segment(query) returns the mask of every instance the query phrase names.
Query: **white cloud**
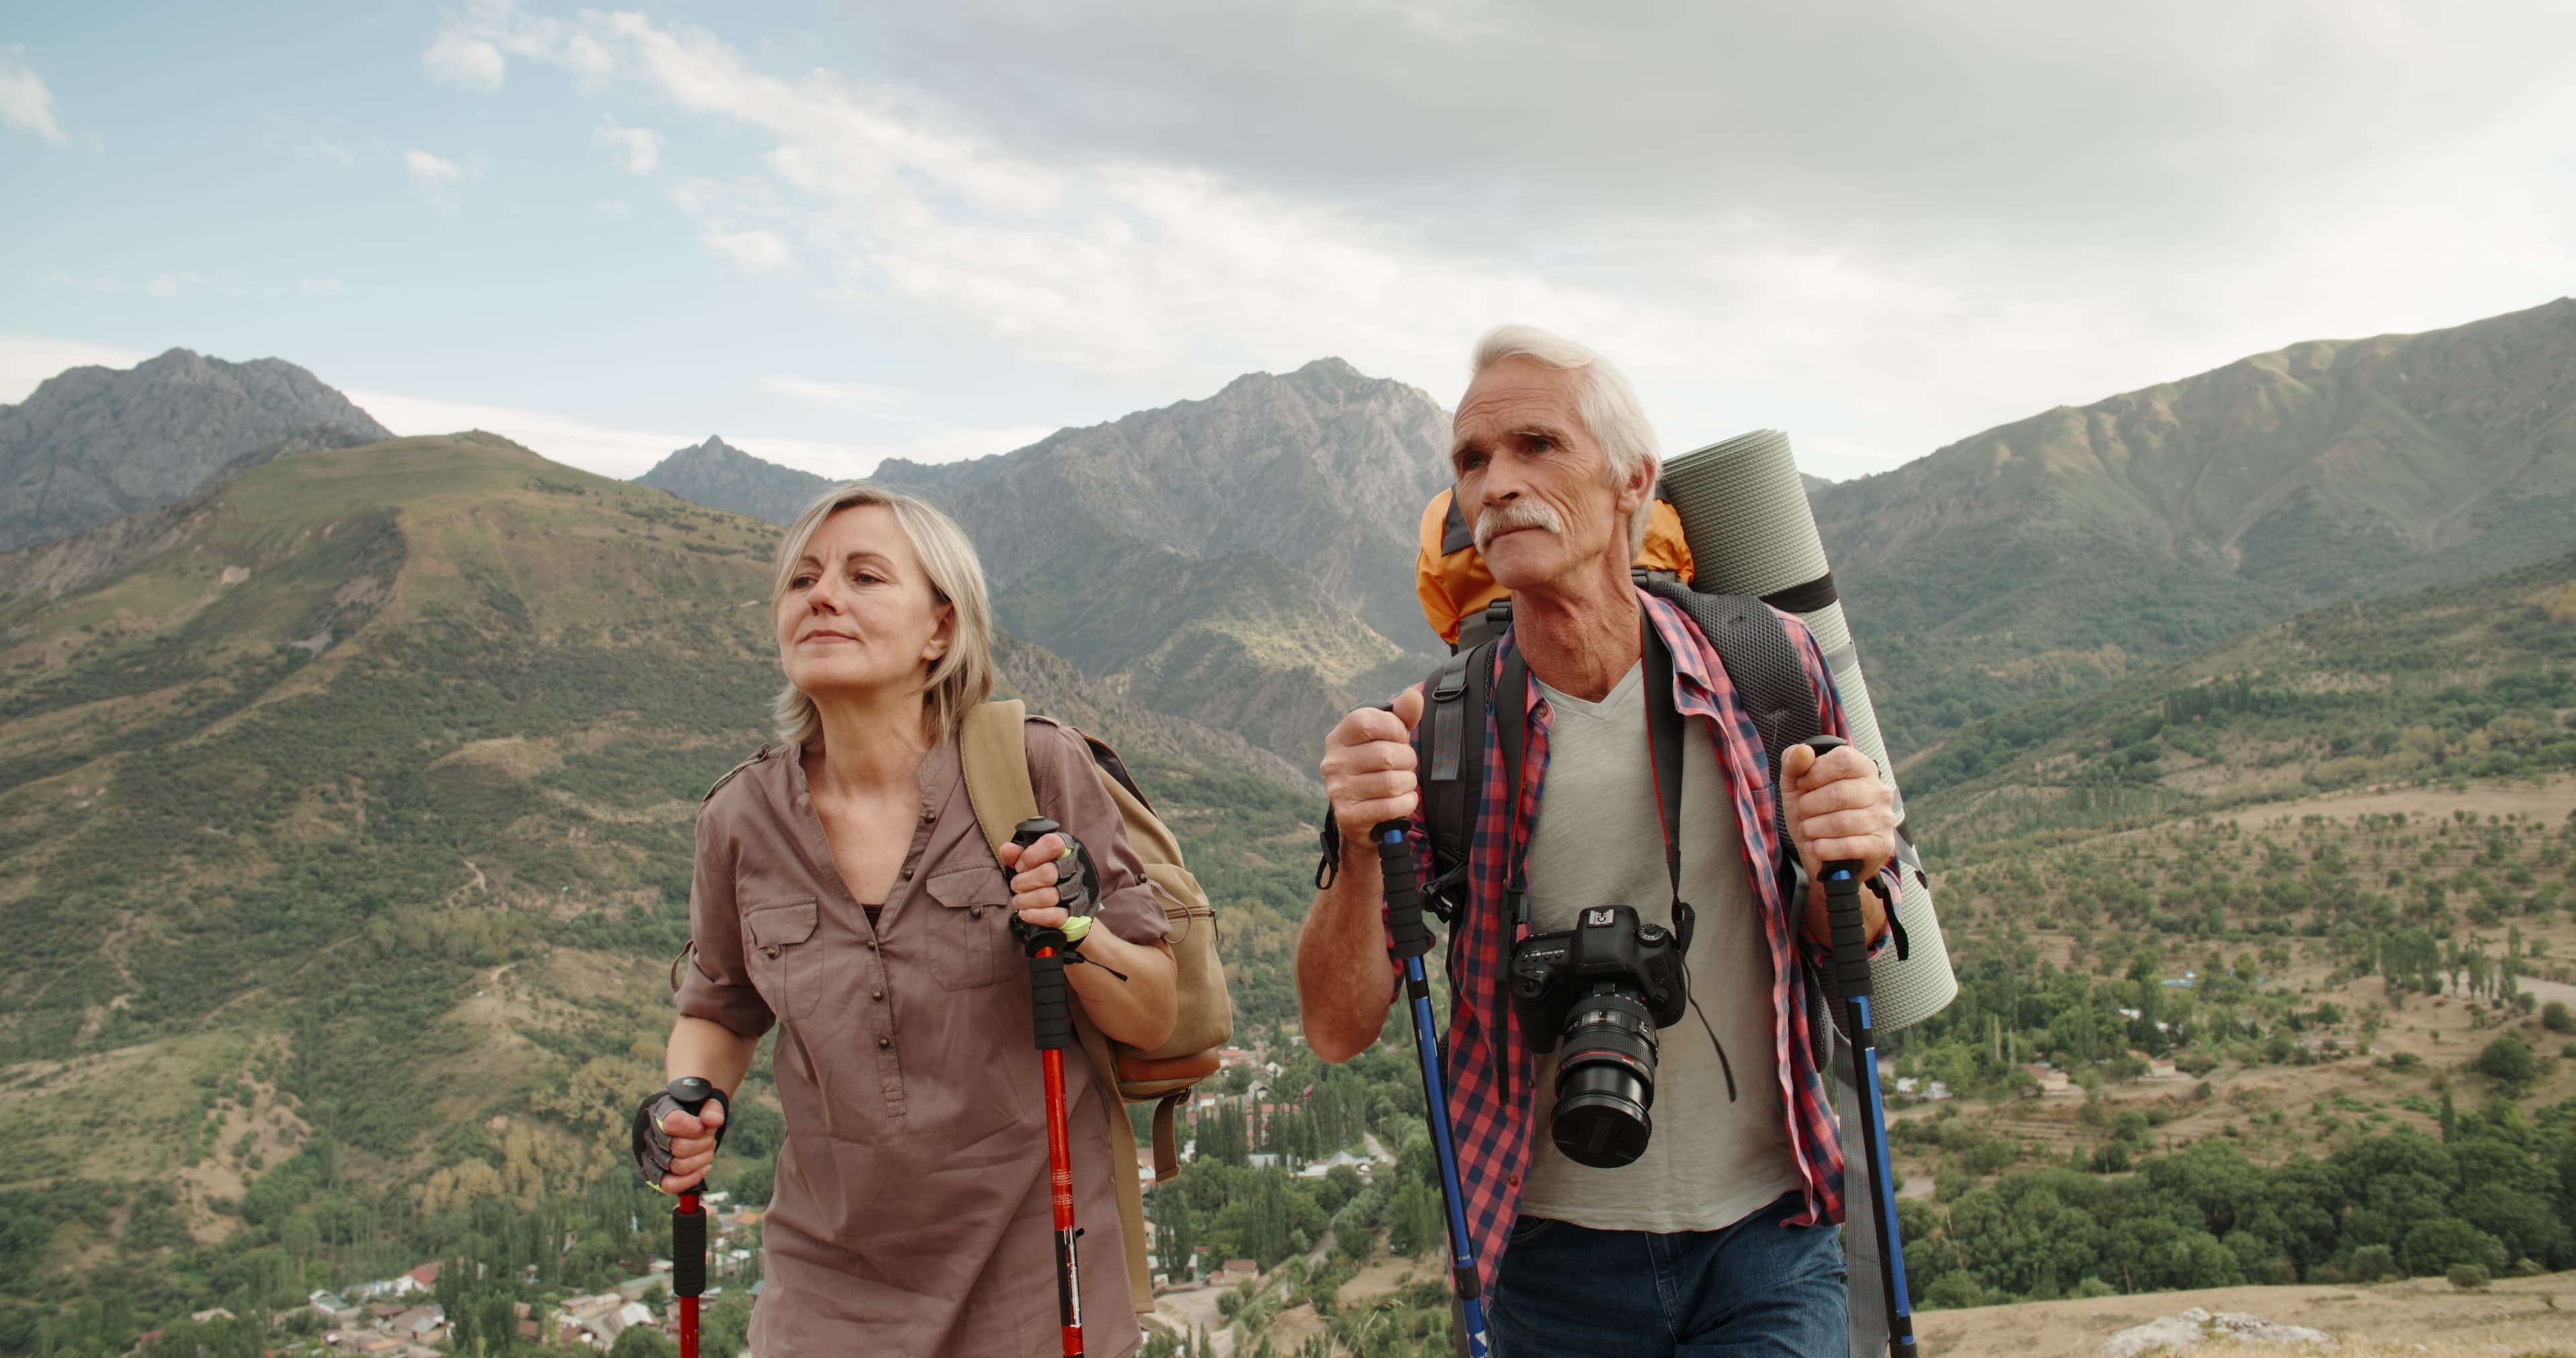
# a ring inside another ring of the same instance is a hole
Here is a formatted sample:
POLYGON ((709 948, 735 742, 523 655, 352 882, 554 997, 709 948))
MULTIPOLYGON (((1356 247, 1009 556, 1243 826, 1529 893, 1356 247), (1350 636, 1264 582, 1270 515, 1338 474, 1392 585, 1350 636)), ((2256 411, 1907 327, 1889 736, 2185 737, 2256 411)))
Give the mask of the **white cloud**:
POLYGON ((39 74, 26 63, 23 46, 0 47, 0 125, 31 133, 48 142, 60 145, 69 140, 55 119, 51 91, 39 74))
POLYGON ((296 286, 298 291, 308 295, 331 295, 343 291, 343 284, 336 278, 324 277, 298 279, 296 286))
POLYGON ((631 216, 632 206, 620 199, 602 199, 593 206, 593 216, 603 220, 619 220, 631 216))
MULTIPOLYGON (((619 479, 632 479, 675 450, 698 443, 705 436, 619 428, 554 413, 352 389, 349 398, 398 435, 423 435, 479 428, 507 437, 553 460, 619 479)), ((1005 452, 1043 437, 1048 430, 1017 426, 972 427, 919 420, 893 438, 861 444, 726 434, 725 441, 758 457, 839 480, 863 478, 888 456, 929 464, 1005 452)), ((5 365, 8 351, 0 341, 0 365, 5 365)))
POLYGON ((612 148, 622 166, 631 173, 641 175, 651 173, 659 163, 661 137, 649 129, 624 127, 610 116, 594 131, 595 141, 612 148))
POLYGON ((754 272, 782 268, 791 262, 791 250, 780 237, 764 228, 730 232, 712 227, 703 234, 704 243, 754 272))
POLYGON ((454 213, 462 187, 481 178, 480 165, 467 166, 418 149, 405 152, 405 161, 408 173, 416 192, 441 213, 454 213))
POLYGON ((467 89, 487 92, 499 89, 503 85, 506 64, 502 53, 491 44, 450 28, 441 31, 420 57, 420 65, 435 80, 467 89))
POLYGON ((145 286, 144 291, 152 297, 166 299, 206 285, 209 281, 203 276, 192 272, 180 271, 157 273, 145 286))
POLYGON ((909 400, 909 393, 898 389, 857 382, 830 382, 783 375, 762 379, 764 388, 812 405, 866 416, 883 416, 895 413, 909 400))
POLYGON ((353 149, 345 145, 317 138, 313 145, 313 152, 321 158, 337 165, 348 165, 354 163, 357 155, 353 149))
POLYGON ((127 292, 127 286, 121 277, 112 272, 98 275, 74 275, 60 269, 47 270, 40 280, 45 286, 66 287, 79 291, 113 295, 127 292))
POLYGON ((87 342, 29 335, 0 333, 0 405, 21 403, 42 382, 74 366, 129 368, 151 356, 149 352, 87 342))
POLYGON ((1009 0, 963 0, 931 19, 890 7, 867 20, 871 70, 941 72, 930 92, 773 62, 690 25, 592 8, 553 18, 490 3, 449 22, 458 36, 567 72, 577 90, 638 90, 673 113, 757 138, 758 160, 736 173, 673 188, 715 247, 756 268, 799 263, 837 301, 961 349, 998 348, 1045 367, 1106 374, 1158 392, 1209 391, 1237 372, 1335 354, 1454 399, 1472 336, 1500 319, 1531 320, 1584 338, 1624 363, 1675 450, 1763 423, 1791 429, 1809 465, 1838 476, 1882 468, 1995 422, 2184 373, 2300 338, 2428 327, 2538 303, 2576 278, 2576 181, 2528 172, 2576 154, 2576 87, 2560 69, 2576 10, 2291 1, 2252 17, 2224 0, 2177 3, 2143 29, 2031 0, 1971 12, 1898 6, 1862 30, 1831 11, 1645 4, 1609 25, 1578 9, 1512 3, 1441 7, 1434 18, 1372 4, 1279 7, 1254 17, 1114 1, 1065 17, 1009 0), (1544 97, 1494 98, 1497 73, 1545 70, 1544 97), (1711 50, 1743 53, 1723 81, 1704 78, 1711 50))

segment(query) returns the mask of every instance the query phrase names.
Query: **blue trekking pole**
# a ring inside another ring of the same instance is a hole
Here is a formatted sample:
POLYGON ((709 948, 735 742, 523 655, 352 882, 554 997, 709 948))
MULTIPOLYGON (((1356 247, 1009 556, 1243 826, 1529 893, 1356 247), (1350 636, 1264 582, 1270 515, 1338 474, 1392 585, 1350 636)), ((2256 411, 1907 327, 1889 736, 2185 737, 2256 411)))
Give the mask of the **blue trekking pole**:
POLYGON ((1381 863, 1391 940, 1390 953, 1402 966, 1428 1105, 1428 1116, 1439 1173, 1451 1250, 1459 1352, 1471 1358, 1486 1358, 1489 1350, 1473 1248, 1467 1229, 1423 956, 1432 948, 1432 936, 1424 921, 1405 821, 1381 822, 1371 832, 1381 863))
MULTIPOLYGON (((1885 1118, 1870 1011, 1871 979, 1859 862, 1842 860, 1821 865, 1832 944, 1832 991, 1845 1007, 1846 1026, 1851 1039, 1861 1121, 1860 1132, 1871 1184, 1870 1210, 1880 1250, 1889 1331, 1889 1351, 1893 1358, 1910 1358, 1917 1353, 1886 1145, 1885 1118)), ((1806 742, 1819 757, 1847 743, 1839 737, 1819 736, 1806 742)))

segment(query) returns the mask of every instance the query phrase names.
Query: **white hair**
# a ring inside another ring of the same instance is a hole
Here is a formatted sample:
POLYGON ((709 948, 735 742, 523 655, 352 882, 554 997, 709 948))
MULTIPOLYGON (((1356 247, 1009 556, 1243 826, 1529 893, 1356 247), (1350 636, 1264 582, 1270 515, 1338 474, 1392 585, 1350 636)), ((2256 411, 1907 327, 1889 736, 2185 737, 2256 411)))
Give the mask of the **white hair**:
MULTIPOLYGON (((1620 487, 1641 463, 1659 470, 1659 454, 1655 434, 1630 383, 1616 366, 1590 347, 1535 326, 1509 323, 1490 330, 1477 342, 1470 380, 1507 358, 1523 357, 1551 368, 1577 372, 1576 415, 1604 452, 1606 485, 1620 487)), ((1642 548, 1652 515, 1653 498, 1651 492, 1633 513, 1629 525, 1629 554, 1632 559, 1642 548)))

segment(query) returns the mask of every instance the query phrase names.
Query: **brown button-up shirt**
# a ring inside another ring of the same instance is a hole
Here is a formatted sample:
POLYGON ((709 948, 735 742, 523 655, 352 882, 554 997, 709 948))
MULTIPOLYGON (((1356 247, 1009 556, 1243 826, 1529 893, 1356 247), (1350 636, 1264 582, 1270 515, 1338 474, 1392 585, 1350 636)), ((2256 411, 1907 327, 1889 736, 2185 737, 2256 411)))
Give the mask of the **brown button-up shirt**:
MULTIPOLYGON (((921 809, 902 868, 874 927, 837 872, 795 751, 766 749, 716 786, 699 812, 691 920, 695 953, 675 999, 678 1009, 752 1038, 780 1025, 772 1067, 788 1130, 764 1227, 764 1286, 748 1336, 756 1358, 957 1358, 1060 1353, 1042 1082, 1025 958, 1009 933, 1008 886, 969 805, 954 737, 931 749, 920 768, 921 809)), ((1087 1352, 1117 1358, 1138 1345, 1111 1174, 1138 1173, 1132 1149, 1115 1155, 1089 1060, 1078 1046, 1063 1052, 1087 1352)), ((1101 878, 1098 925, 1140 944, 1162 939, 1166 922, 1079 736, 1049 721, 1031 720, 1025 734, 1038 805, 1086 844, 1101 878)))

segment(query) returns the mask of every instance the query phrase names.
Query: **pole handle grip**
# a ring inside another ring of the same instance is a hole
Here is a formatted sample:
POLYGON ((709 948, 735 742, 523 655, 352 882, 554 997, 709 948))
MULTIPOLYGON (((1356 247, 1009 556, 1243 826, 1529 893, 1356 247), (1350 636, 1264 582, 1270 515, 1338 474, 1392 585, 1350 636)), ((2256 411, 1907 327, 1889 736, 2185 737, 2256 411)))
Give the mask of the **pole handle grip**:
MULTIPOLYGON (((675 1297, 696 1298, 704 1292, 706 1272, 706 1215, 699 1205, 699 1194, 694 1190, 680 1194, 672 1219, 672 1293, 675 1297)), ((710 1081, 690 1075, 671 1081, 665 1092, 684 1111, 696 1117, 715 1094, 710 1081)))
MULTIPOLYGON (((1841 999, 1867 998, 1871 990, 1865 915, 1861 900, 1861 863, 1856 860, 1837 860, 1820 864, 1820 884, 1825 892, 1831 952, 1832 993, 1841 999)), ((1819 758, 1848 744, 1842 737, 1819 735, 1804 742, 1819 758)))
MULTIPOLYGON (((1028 925, 1014 912, 1010 926, 1028 956, 1033 1010, 1033 1030, 1036 1049, 1043 1051, 1068 1049, 1076 1044, 1063 952, 1068 942, 1061 930, 1028 925)), ((1024 850, 1040 839, 1061 829, 1058 823, 1044 817, 1033 817, 1018 823, 1011 842, 1024 850)))
POLYGON ((672 1080, 667 1087, 668 1094, 682 1109, 695 1117, 714 1096, 714 1088, 710 1082, 700 1077, 686 1076, 672 1080))
POLYGON ((1390 955, 1399 960, 1429 954, 1434 940, 1425 919, 1405 821, 1390 820, 1373 827, 1369 835, 1379 857, 1384 884, 1384 895, 1391 940, 1390 955))

